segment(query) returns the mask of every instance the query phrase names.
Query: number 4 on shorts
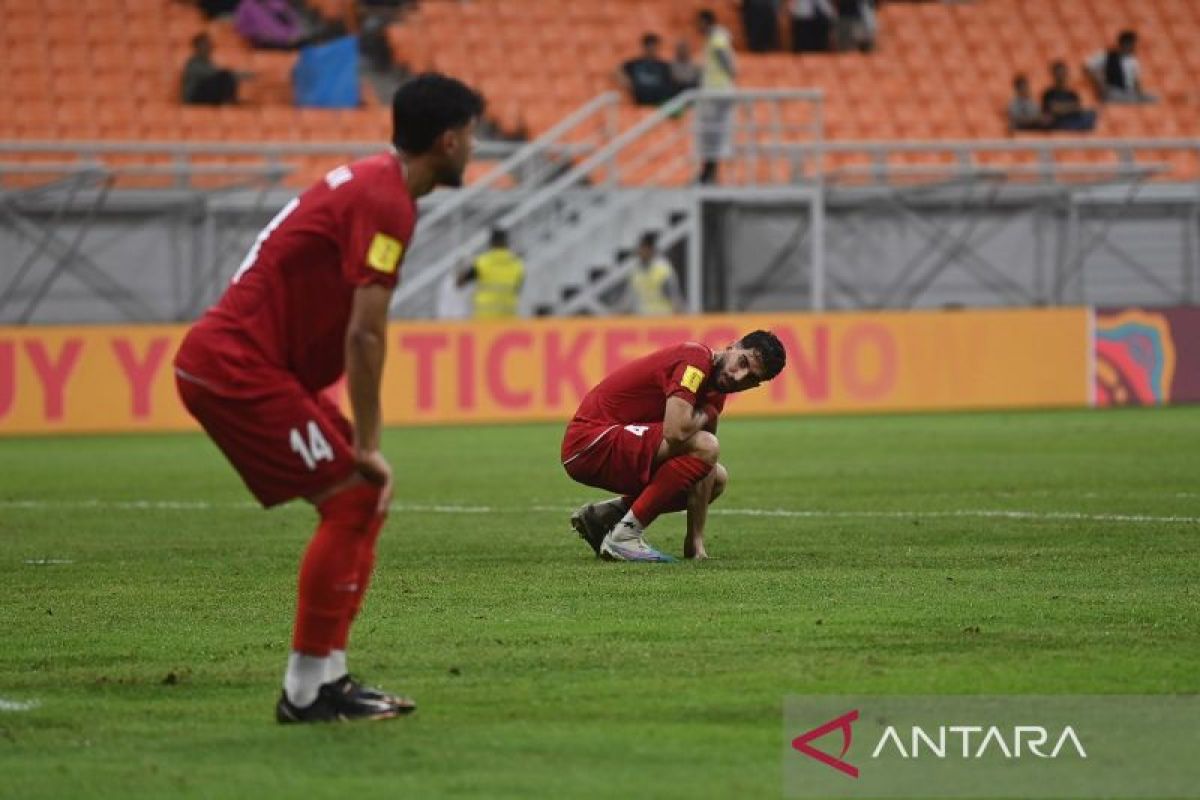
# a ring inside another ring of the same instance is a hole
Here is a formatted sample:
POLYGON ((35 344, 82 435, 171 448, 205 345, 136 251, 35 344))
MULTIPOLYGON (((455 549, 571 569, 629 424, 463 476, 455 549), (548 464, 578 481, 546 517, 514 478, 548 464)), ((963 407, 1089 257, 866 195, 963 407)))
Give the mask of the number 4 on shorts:
POLYGON ((316 471, 318 462, 323 460, 332 462, 334 458, 333 450, 321 432, 315 421, 310 420, 307 424, 307 443, 300 429, 293 428, 290 433, 290 444, 292 451, 300 455, 309 471, 316 471))
POLYGON ((623 428, 641 438, 650 427, 646 425, 627 425, 623 428))

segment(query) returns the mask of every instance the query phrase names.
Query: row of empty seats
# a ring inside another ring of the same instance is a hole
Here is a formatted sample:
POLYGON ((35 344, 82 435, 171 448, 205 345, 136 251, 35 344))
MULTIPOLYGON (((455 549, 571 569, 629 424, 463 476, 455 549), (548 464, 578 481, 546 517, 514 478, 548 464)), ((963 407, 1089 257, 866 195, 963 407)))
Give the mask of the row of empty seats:
MULTIPOLYGON (((1072 65, 1077 89, 1087 89, 1078 65, 1126 27, 1138 30, 1145 85, 1163 101, 1148 107, 1105 106, 1095 135, 1123 137, 1196 137, 1200 130, 1200 3, 1184 0, 979 0, 970 4, 888 3, 882 9, 877 52, 810 55, 739 53, 739 85, 746 87, 814 87, 824 91, 824 132, 834 140, 990 139, 1007 136, 1003 113, 1014 72, 1026 72, 1038 88, 1048 81, 1048 62, 1062 58, 1072 65)), ((363 110, 331 111, 292 108, 289 76, 295 54, 255 51, 242 41, 227 21, 205 23, 194 6, 173 0, 0 0, 0 68, 7 77, 0 85, 0 138, 21 140, 386 141, 389 115, 369 91, 363 110), (193 35, 204 29, 214 38, 218 63, 257 75, 242 85, 243 106, 192 109, 178 104, 179 76, 193 35)), ((697 42, 693 22, 698 9, 713 6, 741 43, 735 5, 704 0, 599 0, 583 3, 553 3, 542 0, 427 0, 388 29, 396 56, 414 69, 441 69, 477 85, 487 96, 490 113, 502 127, 536 136, 597 93, 617 88, 613 76, 621 61, 636 54, 641 33, 655 30, 668 46, 682 37, 697 42)), ((1194 177, 1195 160, 1176 154, 1170 160, 1176 177, 1194 177)), ((309 179, 318 166, 297 158, 296 184, 309 179)), ((319 5, 330 15, 346 13, 348 0, 326 0, 319 5)), ((620 117, 625 127, 648 112, 631 108, 620 117)), ((831 156, 830 163, 861 164, 862 156, 831 156)), ((1104 155, 1084 153, 1080 160, 1100 161, 1104 155)), ((895 163, 913 162, 917 156, 894 156, 895 163)))

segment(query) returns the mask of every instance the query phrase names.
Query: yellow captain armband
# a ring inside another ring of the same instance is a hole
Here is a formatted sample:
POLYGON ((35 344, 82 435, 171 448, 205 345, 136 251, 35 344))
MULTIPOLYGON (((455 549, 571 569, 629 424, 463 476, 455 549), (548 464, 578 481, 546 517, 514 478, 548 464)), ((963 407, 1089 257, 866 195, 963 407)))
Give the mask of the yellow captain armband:
POLYGON ((390 274, 396 272, 403 250, 403 244, 394 238, 382 233, 376 233, 372 240, 367 253, 367 263, 370 268, 383 273, 390 274))

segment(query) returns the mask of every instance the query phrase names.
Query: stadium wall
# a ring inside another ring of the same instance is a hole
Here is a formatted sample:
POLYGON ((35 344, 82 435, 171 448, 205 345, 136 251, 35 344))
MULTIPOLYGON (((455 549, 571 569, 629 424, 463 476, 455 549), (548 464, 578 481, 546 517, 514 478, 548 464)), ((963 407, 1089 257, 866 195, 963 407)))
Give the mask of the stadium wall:
MULTIPOLYGON (((385 421, 392 425, 517 421, 566 421, 587 389, 615 367, 657 346, 695 338, 720 347, 750 329, 765 327, 778 332, 790 354, 785 373, 766 387, 732 398, 728 414, 750 415, 1065 407, 1143 403, 1200 402, 1200 308, 1104 310, 1066 309, 872 313, 719 315, 669 318, 550 319, 511 323, 394 323, 390 330, 390 354, 384 381, 385 421)), ((170 362, 186 326, 0 327, 0 434, 20 434, 187 430, 195 428, 176 398, 170 362)))

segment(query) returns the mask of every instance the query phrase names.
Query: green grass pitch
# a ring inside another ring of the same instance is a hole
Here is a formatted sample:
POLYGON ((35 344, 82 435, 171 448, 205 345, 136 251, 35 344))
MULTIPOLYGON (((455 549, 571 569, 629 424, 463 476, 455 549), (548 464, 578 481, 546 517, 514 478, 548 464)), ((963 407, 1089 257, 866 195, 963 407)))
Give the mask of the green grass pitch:
MULTIPOLYGON (((278 727, 271 718, 288 643, 296 566, 314 516, 303 504, 261 512, 210 442, 198 435, 0 439, 0 794, 4 798, 775 797, 781 794, 782 701, 790 693, 1161 693, 1200 692, 1200 408, 1162 410, 729 420, 719 431, 731 485, 710 519, 708 563, 619 566, 595 561, 566 524, 571 507, 597 495, 568 481, 557 462, 559 425, 390 430, 384 445, 398 472, 397 508, 384 533, 375 581, 351 647, 351 669, 374 682, 415 695, 422 707, 412 719, 356 726, 278 727)), ((679 554, 683 519, 672 515, 650 529, 651 542, 679 554)))

